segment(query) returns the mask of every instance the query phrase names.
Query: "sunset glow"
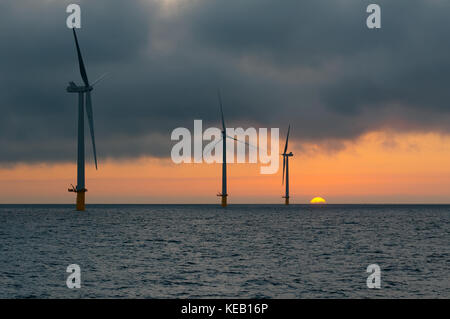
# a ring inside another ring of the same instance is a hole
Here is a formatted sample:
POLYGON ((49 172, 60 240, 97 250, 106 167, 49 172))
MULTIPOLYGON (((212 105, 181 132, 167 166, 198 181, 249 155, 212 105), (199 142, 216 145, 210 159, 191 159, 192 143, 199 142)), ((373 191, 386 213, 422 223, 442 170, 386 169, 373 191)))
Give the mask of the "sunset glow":
MULTIPOLYGON (((374 132, 363 136, 356 141, 343 143, 338 150, 312 143, 297 144, 293 141, 293 152, 297 155, 290 164, 292 203, 307 203, 318 194, 327 194, 327 200, 337 203, 446 203, 450 197, 450 146, 450 137, 433 134, 397 134, 374 132)), ((217 203, 216 193, 220 191, 221 164, 173 164, 169 158, 143 158, 125 161, 99 160, 99 171, 95 169, 90 161, 87 166, 87 197, 90 203, 217 203)), ((76 167, 74 163, 21 164, 0 168, 0 203, 73 203, 74 195, 67 192, 67 188, 75 182, 76 167)), ((284 191, 281 182, 282 166, 276 175, 260 175, 260 164, 230 164, 228 168, 230 203, 277 203, 284 191)))

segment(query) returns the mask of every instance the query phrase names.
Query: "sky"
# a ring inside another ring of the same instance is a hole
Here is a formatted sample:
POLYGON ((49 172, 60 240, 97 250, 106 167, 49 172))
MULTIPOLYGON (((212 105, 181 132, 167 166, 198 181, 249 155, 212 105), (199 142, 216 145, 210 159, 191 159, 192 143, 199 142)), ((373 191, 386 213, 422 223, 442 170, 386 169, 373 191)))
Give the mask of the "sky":
MULTIPOLYGON (((450 115, 448 79, 450 73, 449 12, 450 2, 443 0, 334 0, 279 1, 273 0, 138 0, 134 1, 114 0, 65 1, 47 0, 2 0, 0 4, 0 97, 0 203, 72 203, 75 197, 66 189, 76 182, 77 97, 64 91, 69 81, 81 83, 71 31, 66 26, 66 5, 80 3, 82 11, 82 27, 78 35, 91 82, 108 71, 108 75, 93 91, 93 100, 99 171, 94 171, 90 141, 86 138, 88 203, 218 203, 220 164, 174 164, 169 156, 172 148, 171 133, 177 127, 192 128, 194 119, 202 119, 205 126, 220 127, 216 91, 221 88, 227 127, 279 128, 283 140, 288 124, 292 125, 290 147, 294 155, 290 162, 292 203, 306 203, 315 196, 322 196, 330 203, 450 203, 450 197, 450 115), (374 2, 382 7, 382 29, 371 30, 366 27, 366 6, 374 2)), ((229 203, 282 203, 281 171, 274 175, 259 175, 259 164, 232 164, 229 168, 229 203)))

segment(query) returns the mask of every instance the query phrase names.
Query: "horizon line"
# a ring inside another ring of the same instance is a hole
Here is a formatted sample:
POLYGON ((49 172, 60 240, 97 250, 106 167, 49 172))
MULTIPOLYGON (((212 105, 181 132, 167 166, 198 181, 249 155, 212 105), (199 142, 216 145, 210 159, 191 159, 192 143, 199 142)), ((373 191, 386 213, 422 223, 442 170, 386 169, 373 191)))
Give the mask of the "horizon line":
MULTIPOLYGON (((396 206, 394 205, 403 206, 419 205, 428 206, 434 205, 437 206, 446 206, 450 205, 450 201, 449 203, 327 203, 323 204, 299 203, 293 203, 289 206, 327 206, 350 205, 387 205, 396 206)), ((221 206, 216 203, 92 203, 90 204, 86 204, 86 206, 99 206, 103 205, 106 206, 123 205, 138 206, 136 205, 148 206, 152 205, 157 206, 165 205, 166 206, 182 206, 180 205, 189 206, 201 205, 210 206, 221 206)), ((71 203, 0 203, 0 206, 16 205, 41 206, 47 205, 62 206, 69 206, 74 205, 71 203)), ((279 203, 233 203, 228 206, 251 205, 275 205, 285 207, 286 205, 279 203)))

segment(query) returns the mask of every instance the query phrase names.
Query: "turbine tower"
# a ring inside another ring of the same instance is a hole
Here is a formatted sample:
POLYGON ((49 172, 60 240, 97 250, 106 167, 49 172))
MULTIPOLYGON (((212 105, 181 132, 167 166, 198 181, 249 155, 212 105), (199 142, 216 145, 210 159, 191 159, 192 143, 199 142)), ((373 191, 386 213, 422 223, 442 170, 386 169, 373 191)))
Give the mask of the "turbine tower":
POLYGON ((226 149, 227 151, 226 143, 226 139, 228 138, 233 140, 244 144, 250 147, 256 147, 246 142, 238 140, 237 138, 230 136, 226 134, 226 130, 223 112, 222 100, 221 97, 220 90, 218 90, 218 97, 220 109, 222 126, 222 137, 215 145, 221 141, 223 141, 222 146, 223 144, 223 151, 222 174, 222 193, 217 195, 222 198, 221 204, 222 208, 227 206, 227 196, 228 198, 227 189, 227 172, 226 149))
POLYGON ((85 193, 87 190, 85 187, 85 151, 84 128, 84 109, 85 95, 86 97, 86 111, 89 123, 90 131, 92 142, 95 165, 97 170, 97 159, 95 141, 92 104, 91 99, 91 91, 93 90, 93 86, 100 81, 103 77, 100 78, 91 85, 89 82, 82 56, 75 29, 76 28, 72 28, 76 47, 80 72, 84 85, 78 86, 73 82, 69 82, 69 86, 67 88, 67 92, 72 93, 77 93, 79 102, 78 103, 78 145, 77 168, 77 183, 76 187, 72 186, 68 191, 77 193, 76 206, 77 211, 85 211, 85 193))
POLYGON ((286 174, 286 183, 285 196, 282 197, 285 198, 285 204, 289 206, 289 157, 293 156, 293 152, 287 153, 289 135, 290 131, 290 126, 289 124, 287 135, 285 146, 283 154, 281 154, 283 157, 283 182, 282 182, 284 185, 285 176, 286 174))
POLYGON ((221 97, 220 90, 218 90, 218 96, 221 115, 222 127, 223 154, 222 171, 222 193, 217 195, 217 196, 221 196, 222 200, 221 201, 221 206, 226 208, 227 204, 227 173, 226 152, 226 140, 227 138, 223 112, 222 101, 221 97))

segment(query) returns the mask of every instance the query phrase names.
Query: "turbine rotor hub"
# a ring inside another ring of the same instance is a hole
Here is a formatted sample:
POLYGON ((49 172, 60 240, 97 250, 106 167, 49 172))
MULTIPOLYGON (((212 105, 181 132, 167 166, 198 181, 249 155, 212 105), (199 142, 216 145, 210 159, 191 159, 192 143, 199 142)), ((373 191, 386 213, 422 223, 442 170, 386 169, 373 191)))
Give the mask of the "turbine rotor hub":
POLYGON ((93 87, 91 86, 79 86, 74 83, 75 82, 70 82, 69 86, 67 88, 67 92, 72 93, 84 93, 89 92, 93 90, 93 87))

